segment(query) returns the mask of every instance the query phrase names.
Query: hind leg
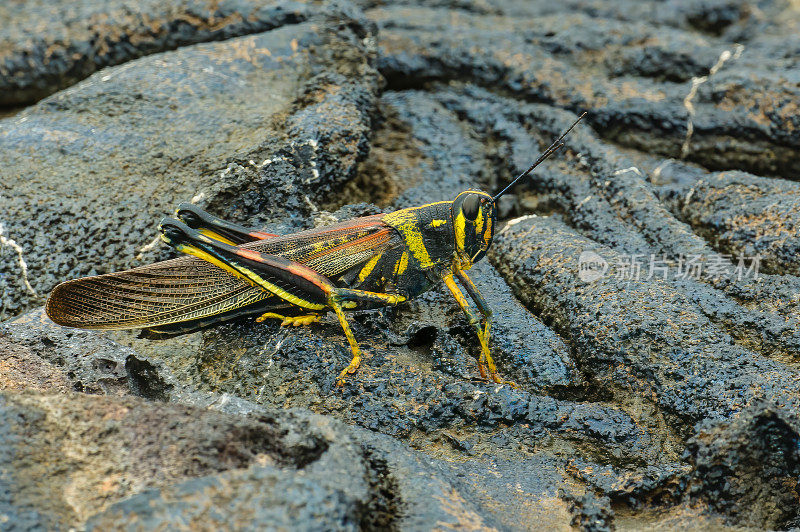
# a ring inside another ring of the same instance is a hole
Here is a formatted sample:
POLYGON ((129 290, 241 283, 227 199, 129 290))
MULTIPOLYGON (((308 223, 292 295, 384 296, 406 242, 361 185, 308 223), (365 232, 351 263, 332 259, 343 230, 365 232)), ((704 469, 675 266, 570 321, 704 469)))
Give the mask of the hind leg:
POLYGON ((235 224, 211 215, 193 204, 187 203, 181 203, 176 210, 175 217, 190 227, 209 237, 225 242, 231 245, 237 245, 249 242, 277 237, 278 235, 258 231, 235 224))

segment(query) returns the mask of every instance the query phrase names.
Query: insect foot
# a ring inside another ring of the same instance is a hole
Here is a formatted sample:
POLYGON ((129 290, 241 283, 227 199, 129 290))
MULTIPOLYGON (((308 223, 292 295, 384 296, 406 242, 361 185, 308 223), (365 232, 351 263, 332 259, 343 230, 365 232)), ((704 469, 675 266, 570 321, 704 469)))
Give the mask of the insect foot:
POLYGON ((287 316, 271 312, 267 312, 256 318, 257 323, 263 322, 270 318, 282 320, 281 326, 300 326, 309 325, 312 323, 321 321, 321 315, 317 314, 312 314, 296 316, 287 316))

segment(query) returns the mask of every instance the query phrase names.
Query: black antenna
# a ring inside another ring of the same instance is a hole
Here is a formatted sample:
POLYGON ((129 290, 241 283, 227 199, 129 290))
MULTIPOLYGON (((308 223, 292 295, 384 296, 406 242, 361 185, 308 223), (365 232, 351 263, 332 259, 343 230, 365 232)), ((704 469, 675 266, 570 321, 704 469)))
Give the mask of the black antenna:
POLYGON ((543 152, 529 168, 518 176, 509 184, 506 187, 493 197, 493 201, 495 201, 510 189, 513 185, 526 176, 551 155, 564 146, 563 140, 566 136, 582 119, 588 112, 583 112, 577 119, 568 129, 543 152))

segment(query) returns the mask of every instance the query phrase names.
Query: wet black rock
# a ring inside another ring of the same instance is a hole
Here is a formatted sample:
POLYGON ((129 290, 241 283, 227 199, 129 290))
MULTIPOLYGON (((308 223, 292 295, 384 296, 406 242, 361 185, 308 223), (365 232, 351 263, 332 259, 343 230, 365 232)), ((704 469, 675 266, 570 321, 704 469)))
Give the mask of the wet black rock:
POLYGON ((65 386, 30 386, 11 378, 9 373, 4 389, 27 389, 36 388, 45 391, 60 391, 64 389, 91 394, 118 396, 132 394, 160 400, 173 385, 147 373, 148 366, 152 367, 153 362, 137 358, 133 350, 121 346, 109 339, 91 332, 57 327, 41 312, 37 311, 0 326, 0 339, 5 345, 4 354, 21 353, 19 364, 26 360, 28 364, 40 363, 40 371, 47 367, 65 386))
POLYGON ((696 434, 688 443, 686 452, 694 471, 688 490, 688 497, 705 500, 713 509, 730 516, 729 523, 767 529, 800 525, 800 508, 797 503, 800 486, 800 425, 795 411, 779 408, 767 402, 755 403, 733 421, 720 423, 704 422, 696 434))
POLYGON ((567 337, 580 356, 584 352, 590 356, 580 361, 581 367, 597 384, 613 394, 619 390, 637 390, 637 395, 650 398, 677 430, 688 430, 699 420, 728 417, 761 396, 767 396, 777 403, 796 410, 800 405, 798 390, 800 374, 795 367, 763 356, 740 345, 715 323, 693 299, 695 292, 662 279, 636 280, 608 278, 587 282, 578 277, 580 253, 592 252, 612 263, 620 263, 620 258, 615 252, 577 234, 563 224, 547 218, 530 217, 517 220, 496 238, 493 261, 525 303, 548 314, 558 332, 567 337), (680 316, 680 321, 674 320, 669 315, 680 316))
POLYGON ((689 223, 697 233, 711 236, 719 250, 734 257, 761 257, 762 272, 800 274, 800 254, 798 250, 798 234, 800 222, 796 217, 800 211, 798 197, 800 189, 796 183, 774 178, 765 178, 738 171, 705 173, 683 182, 675 182, 678 175, 686 176, 685 172, 674 172, 667 168, 658 176, 659 196, 674 215, 689 223))
MULTIPOLYGON (((3 496, 13 509, 33 507, 44 514, 43 526, 64 527, 84 520, 108 505, 108 501, 147 489, 173 484, 185 479, 256 465, 312 470, 311 464, 332 459, 339 462, 339 469, 345 476, 348 463, 357 468, 360 464, 351 443, 348 455, 347 440, 340 437, 337 450, 326 420, 313 418, 296 420, 288 413, 263 414, 244 419, 220 413, 161 403, 129 399, 96 398, 80 395, 37 395, 29 394, 7 394, 3 398, 4 454, 2 467, 8 481, 3 496), (73 500, 71 493, 82 492, 81 501, 73 500), (36 459, 41 455, 50 456, 48 463, 36 459)), ((365 497, 366 482, 359 486, 355 478, 347 482, 355 498, 365 497)), ((327 464, 320 467, 332 475, 334 468, 327 464)), ((345 485, 344 478, 339 478, 338 485, 345 485)))
MULTIPOLYGON (((115 457, 123 443, 140 439, 120 436, 122 430, 155 434, 145 450, 128 452, 160 455, 162 447, 175 447, 158 436, 162 423, 186 429, 168 436, 193 449, 184 459, 222 446, 212 439, 235 430, 226 427, 240 416, 283 416, 276 407, 303 405, 368 428, 400 437, 404 442, 363 429, 351 428, 349 437, 334 433, 329 440, 339 445, 351 437, 362 447, 348 474, 363 475, 371 491, 358 496, 340 490, 332 461, 318 461, 319 477, 263 466, 254 450, 240 451, 257 462, 233 463, 228 473, 187 470, 178 463, 169 463, 185 476, 159 480, 142 473, 142 478, 100 498, 89 484, 74 488, 90 498, 80 516, 55 507, 37 520, 64 523, 88 522, 100 528, 119 525, 135 515, 153 525, 188 518, 208 507, 225 507, 226 516, 239 515, 238 507, 279 508, 243 518, 256 525, 266 519, 282 519, 304 492, 309 528, 320 514, 333 500, 347 523, 388 523, 404 528, 415 528, 431 522, 478 523, 513 528, 516 519, 544 519, 554 527, 577 518, 584 510, 568 502, 585 495, 564 460, 573 453, 597 459, 633 463, 656 461, 662 444, 621 410, 601 405, 574 403, 466 381, 410 360, 411 348, 387 347, 381 361, 373 357, 348 389, 339 391, 332 386, 336 367, 323 354, 334 351, 343 362, 347 354, 334 324, 326 325, 320 342, 297 330, 274 338, 304 370, 280 360, 279 351, 264 357, 273 346, 274 329, 258 324, 243 336, 262 342, 248 354, 241 345, 229 344, 226 353, 238 353, 237 367, 260 376, 261 386, 252 393, 246 387, 257 382, 220 360, 192 363, 178 355, 216 356, 208 345, 200 351, 192 339, 154 341, 136 340, 133 350, 96 333, 76 332, 54 325, 37 311, 4 326, 1 333, 6 344, 42 357, 69 385, 40 386, 45 394, 77 388, 76 383, 99 397, 7 394, 7 402, 60 410, 45 417, 66 420, 57 427, 15 410, 17 433, 27 435, 25 448, 35 449, 44 442, 67 449, 88 444, 111 449, 94 454, 93 469, 106 472, 135 466, 115 457), (186 423, 182 409, 112 397, 132 395, 225 413, 224 417, 212 417, 215 430, 186 423), (95 385, 108 379, 108 368, 95 366, 96 360, 125 360, 113 387, 95 385), (132 412, 125 429, 109 426, 105 410, 113 407, 132 412), (210 372, 198 381, 187 377, 198 370, 210 372), (281 499, 284 488, 299 495, 292 500, 281 499), (76 434, 67 430, 78 425, 86 427, 76 434), (256 490, 264 482, 276 490, 256 490), (451 463, 459 455, 465 463, 451 463), (230 387, 237 380, 243 387, 230 387)), ((14 477, 30 478, 25 467, 38 467, 37 461, 14 453, 3 467, 14 477)), ((41 511, 40 487, 33 487, 36 497, 11 499, 5 515, 17 515, 29 507, 41 511)), ((56 460, 71 477, 80 477, 85 461, 56 460)), ((244 324, 222 331, 229 341, 244 324)), ((264 440, 282 448, 268 430, 264 440)), ((109 474, 94 483, 111 482, 109 474)), ((261 437, 246 436, 247 445, 261 437)), ((139 474, 125 471, 125 479, 139 474)))
MULTIPOLYGON (((212 518, 220 524, 235 523, 237 527, 261 527, 275 522, 304 529, 419 528, 430 523, 508 525, 521 515, 537 516, 556 527, 570 516, 559 494, 573 492, 559 461, 545 455, 524 461, 470 459, 462 464, 434 459, 414 451, 394 439, 302 411, 270 409, 230 396, 213 396, 184 388, 162 403, 132 398, 67 394, 6 392, 0 396, 0 412, 5 428, 0 464, 4 481, 0 488, 0 515, 22 528, 28 523, 59 528, 86 521, 89 529, 119 528, 134 521, 145 527, 166 526, 212 518), (176 401, 194 406, 170 404, 176 401)), ((53 327, 49 334, 56 335, 61 328, 53 327)))
POLYGON ((64 278, 121 270, 159 257, 156 223, 179 202, 191 200, 232 219, 262 213, 260 221, 297 221, 309 208, 309 202, 328 198, 331 190, 348 180, 366 151, 377 76, 371 69, 368 30, 365 26, 339 27, 321 12, 315 22, 145 57, 104 71, 4 121, 0 129, 0 152, 4 161, 0 191, 0 220, 5 238, 14 240, 15 246, 0 246, 0 280, 4 283, 0 317, 11 317, 37 301, 64 278), (24 259, 28 270, 47 273, 28 277, 19 262, 24 259))
MULTIPOLYGON (((799 169, 794 154, 798 144, 796 110, 798 79, 794 62, 773 62, 775 49, 758 44, 752 46, 666 26, 651 15, 633 19, 622 13, 630 6, 608 13, 590 8, 581 11, 568 3, 553 3, 541 10, 533 2, 524 9, 512 1, 510 10, 501 7, 491 15, 434 7, 381 7, 367 13, 381 25, 379 67, 393 88, 421 87, 429 81, 459 79, 512 93, 524 100, 542 102, 573 111, 592 110, 588 120, 603 136, 619 144, 659 155, 688 158, 715 169, 747 169, 795 178, 799 169)), ((798 16, 791 8, 787 18, 776 18, 772 32, 791 34, 798 16)), ((649 2, 634 10, 659 8, 649 2)), ((700 18, 713 26, 713 18, 700 14, 700 18)))
POLYGON ((783 529, 799 526, 800 284, 797 248, 797 120, 800 11, 787 1, 716 0, 652 2, 474 0, 399 2, 270 3, 238 1, 214 4, 176 2, 42 7, 36 3, 3 7, 19 24, 0 31, 0 80, 5 98, 34 97, 73 84, 0 123, 0 317, 0 418, 0 522, 19 528, 171 528, 185 525, 333 529, 719 529, 741 527, 783 529), (351 356, 338 322, 331 317, 301 329, 246 318, 171 337, 69 330, 52 324, 37 307, 54 284, 68 278, 126 268, 171 256, 155 239, 157 220, 188 200, 230 220, 283 233, 363 215, 452 198, 464 189, 500 190, 586 108, 591 114, 568 136, 565 149, 499 200, 503 220, 488 258, 468 271, 494 311, 491 345, 501 374, 521 387, 498 386, 478 379, 479 344, 453 298, 442 286, 396 308, 354 313, 350 324, 366 355, 360 368, 341 388, 334 381, 351 356), (69 14, 68 23, 46 20, 51 11, 69 14))
POLYGON ((0 7, 0 19, 15 22, 4 24, 0 29, 0 106, 28 104, 69 86, 103 68, 128 62, 142 56, 203 42, 222 40, 265 31, 288 24, 295 24, 310 17, 315 7, 300 1, 269 1, 199 2, 181 1, 175 2, 117 0, 113 2, 9 2, 0 7))

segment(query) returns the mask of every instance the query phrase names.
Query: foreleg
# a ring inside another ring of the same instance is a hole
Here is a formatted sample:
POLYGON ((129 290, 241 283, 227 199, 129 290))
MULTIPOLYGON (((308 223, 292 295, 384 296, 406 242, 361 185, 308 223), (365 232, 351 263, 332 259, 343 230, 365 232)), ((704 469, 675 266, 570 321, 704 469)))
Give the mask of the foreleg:
POLYGON ((503 380, 498 374, 489 347, 489 342, 492 312, 476 287, 463 271, 458 271, 456 274, 476 304, 483 318, 483 327, 481 324, 481 320, 471 307, 467 299, 456 283, 452 274, 445 276, 444 281, 468 319, 469 324, 473 327, 478 337, 481 347, 481 353, 478 364, 482 378, 487 378, 486 371, 488 367, 488 376, 493 382, 507 384, 517 387, 513 382, 503 380))

